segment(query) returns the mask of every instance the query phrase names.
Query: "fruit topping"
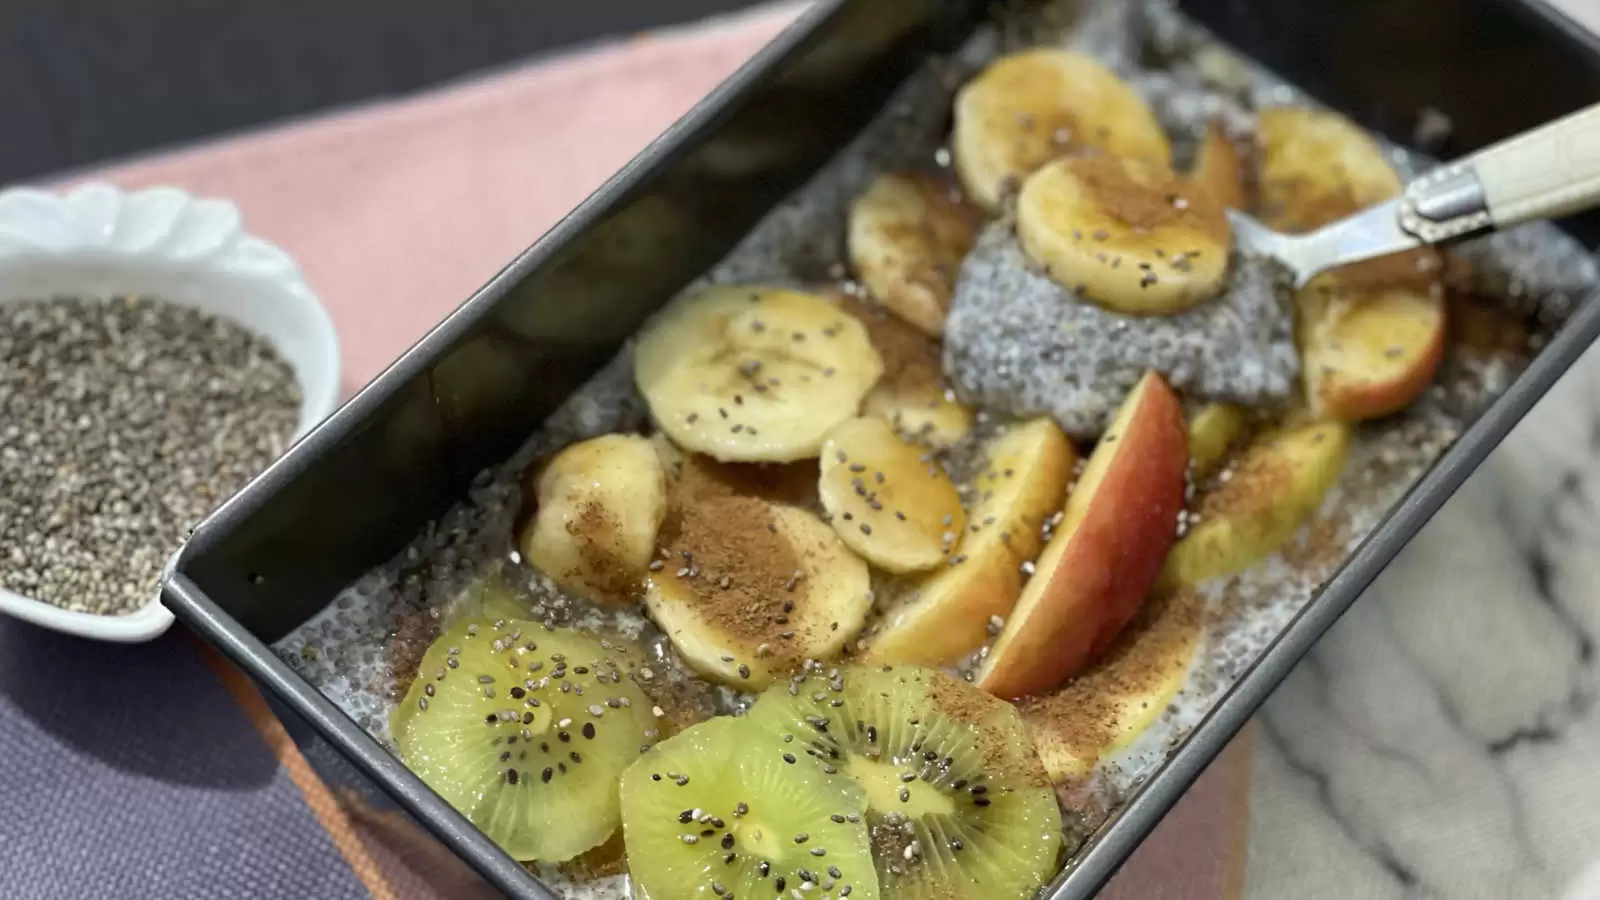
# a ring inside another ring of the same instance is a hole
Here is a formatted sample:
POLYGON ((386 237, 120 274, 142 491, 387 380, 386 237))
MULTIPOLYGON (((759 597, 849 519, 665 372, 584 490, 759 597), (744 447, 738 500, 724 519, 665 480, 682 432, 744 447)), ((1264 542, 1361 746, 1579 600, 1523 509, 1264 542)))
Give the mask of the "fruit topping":
POLYGON ((517 620, 463 620, 444 632, 427 650, 407 694, 391 717, 391 731, 402 759, 425 783, 516 859, 555 862, 568 860, 604 842, 621 822, 617 786, 622 771, 638 757, 652 727, 651 705, 609 643, 580 633, 517 620))
POLYGON ((825 431, 857 413, 863 398, 884 369, 860 322, 820 296, 779 289, 725 285, 710 288, 670 309, 641 339, 635 349, 635 379, 659 427, 676 445, 727 462, 783 462, 817 457, 825 431))

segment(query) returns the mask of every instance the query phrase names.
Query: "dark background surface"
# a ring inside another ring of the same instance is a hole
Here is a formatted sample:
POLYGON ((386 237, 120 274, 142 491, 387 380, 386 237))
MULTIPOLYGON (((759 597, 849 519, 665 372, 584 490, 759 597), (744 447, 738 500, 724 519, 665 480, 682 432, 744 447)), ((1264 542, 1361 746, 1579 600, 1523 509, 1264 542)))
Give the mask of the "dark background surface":
MULTIPOLYGON (((755 6, 759 0, 0 0, 0 186, 351 104, 404 95, 471 74, 582 44, 755 6)), ((1400 3, 1389 0, 1182 0, 1190 11, 1276 69, 1300 72, 1302 87, 1405 141, 1420 107, 1469 96, 1499 108, 1481 119, 1505 133, 1592 101, 1600 87, 1594 62, 1548 52, 1547 44, 1527 41, 1530 33, 1558 30, 1512 0, 1434 0, 1400 3), (1342 67, 1320 56, 1345 47, 1362 47, 1374 65, 1342 67), (1474 48, 1468 58, 1441 58, 1440 46, 1474 48), (1505 91, 1507 80, 1542 85, 1536 93, 1505 91)), ((1448 157, 1494 136, 1494 128, 1482 134, 1459 134, 1455 145, 1432 148, 1448 157)))
POLYGON ((562 48, 756 5, 749 0, 220 0, 0 0, 0 185, 350 104, 407 94, 481 69, 504 65, 562 48))

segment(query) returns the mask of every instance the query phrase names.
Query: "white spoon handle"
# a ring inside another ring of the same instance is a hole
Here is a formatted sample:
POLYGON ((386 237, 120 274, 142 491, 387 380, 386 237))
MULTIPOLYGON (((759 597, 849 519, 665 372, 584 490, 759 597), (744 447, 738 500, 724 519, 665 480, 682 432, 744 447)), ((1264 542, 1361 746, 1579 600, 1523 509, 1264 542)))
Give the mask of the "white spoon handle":
POLYGON ((1537 129, 1484 149, 1467 160, 1482 184, 1488 211, 1496 228, 1505 228, 1531 219, 1554 218, 1588 208, 1600 201, 1600 103, 1537 129))
POLYGON ((1465 159, 1438 168, 1407 185, 1400 209, 1400 227, 1426 243, 1436 243, 1492 229, 1504 229, 1532 219, 1554 218, 1600 205, 1600 103, 1485 149, 1465 159))

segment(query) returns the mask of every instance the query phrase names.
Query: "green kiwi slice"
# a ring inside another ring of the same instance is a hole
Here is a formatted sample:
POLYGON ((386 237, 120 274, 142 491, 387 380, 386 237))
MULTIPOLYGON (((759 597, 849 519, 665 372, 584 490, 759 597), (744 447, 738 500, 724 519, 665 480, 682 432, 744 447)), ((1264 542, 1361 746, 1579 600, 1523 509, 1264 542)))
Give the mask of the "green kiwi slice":
POLYGON ((1007 900, 1029 898, 1057 869, 1062 840, 1061 813, 1047 775, 1018 713, 1011 705, 941 672, 917 667, 854 667, 824 671, 818 668, 765 691, 748 715, 752 725, 768 731, 779 744, 790 744, 824 775, 849 774, 868 797, 868 822, 882 895, 890 900, 1007 900))
POLYGON ((519 620, 464 620, 447 629, 425 652, 412 685, 391 718, 391 730, 403 761, 428 785, 516 859, 556 862, 567 860, 604 842, 621 822, 617 780, 654 733, 650 702, 627 673, 620 648, 587 635, 519 620))
POLYGON ((630 875, 649 900, 737 900, 799 897, 805 900, 877 900, 879 893, 863 814, 867 806, 864 792, 847 778, 830 777, 799 761, 800 745, 784 747, 740 718, 721 717, 702 722, 663 742, 633 764, 623 775, 621 790, 624 833, 630 875))

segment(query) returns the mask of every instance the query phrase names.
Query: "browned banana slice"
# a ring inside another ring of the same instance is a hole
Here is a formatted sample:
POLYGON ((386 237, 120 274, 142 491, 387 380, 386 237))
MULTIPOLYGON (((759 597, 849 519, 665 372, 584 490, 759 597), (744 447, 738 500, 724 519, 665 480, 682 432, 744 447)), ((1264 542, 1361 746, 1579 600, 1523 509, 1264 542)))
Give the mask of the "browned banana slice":
POLYGON ((1222 207, 1207 192, 1159 164, 1101 154, 1059 159, 1048 164, 1027 179, 1018 198, 1016 228, 1023 250, 1058 283, 1114 311, 1137 315, 1170 315, 1217 295, 1226 284, 1231 235, 1222 207))
POLYGON ((955 101, 952 146, 956 170, 969 196, 984 209, 997 210, 1006 191, 1047 162, 1075 149, 1096 148, 1115 155, 1146 158, 1162 165, 1171 165, 1170 143, 1145 102, 1110 70, 1083 53, 1037 48, 997 58, 958 93, 955 101))
POLYGON ((980 216, 960 199, 955 187, 924 176, 891 173, 880 176, 852 205, 847 232, 847 248, 853 271, 874 298, 889 310, 927 335, 940 335, 962 260, 974 242, 980 216))

